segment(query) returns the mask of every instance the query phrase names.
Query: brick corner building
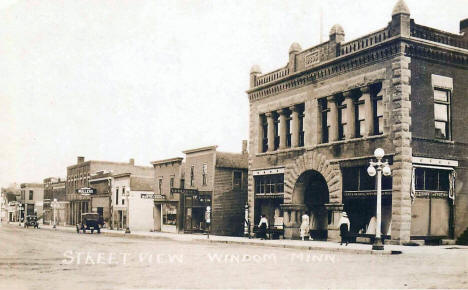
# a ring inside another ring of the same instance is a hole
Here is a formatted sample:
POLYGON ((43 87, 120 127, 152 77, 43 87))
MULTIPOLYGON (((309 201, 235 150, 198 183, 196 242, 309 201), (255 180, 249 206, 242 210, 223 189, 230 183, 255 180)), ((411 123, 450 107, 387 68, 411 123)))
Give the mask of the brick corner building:
POLYGON ((417 24, 410 16, 410 12, 404 1, 400 0, 394 7, 389 24, 385 27, 355 40, 345 41, 345 30, 338 24, 331 28, 328 41, 304 50, 294 42, 289 49, 289 62, 283 67, 263 75, 258 65, 252 66, 248 94, 250 105, 249 195, 250 219, 257 223, 261 214, 266 214, 273 226, 278 219, 284 224, 285 238, 298 238, 301 215, 305 212, 310 215, 311 234, 314 238, 336 240, 339 234, 338 222, 341 211, 347 211, 351 221, 351 232, 356 236, 376 235, 372 225, 376 207, 375 179, 367 175, 366 169, 376 148, 384 148, 392 170, 392 176, 383 178, 382 219, 382 233, 396 243, 403 243, 412 239, 437 240, 459 237, 468 225, 468 188, 463 185, 468 183, 467 161, 468 145, 467 119, 464 112, 468 105, 468 18, 460 22, 460 34, 453 34, 417 24))

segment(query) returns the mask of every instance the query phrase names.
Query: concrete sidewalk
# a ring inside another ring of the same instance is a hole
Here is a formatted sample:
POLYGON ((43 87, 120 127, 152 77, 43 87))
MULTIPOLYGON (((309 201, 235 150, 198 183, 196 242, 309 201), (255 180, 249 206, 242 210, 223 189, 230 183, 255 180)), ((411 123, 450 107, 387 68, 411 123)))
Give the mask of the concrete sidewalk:
MULTIPOLYGON (((178 241, 183 242, 219 243, 258 246, 275 247, 309 250, 362 254, 390 255, 391 254, 442 254, 447 251, 460 250, 468 250, 468 246, 461 246, 457 245, 449 246, 413 246, 391 245, 385 245, 385 250, 381 251, 372 251, 372 246, 368 244, 353 243, 346 246, 340 246, 338 242, 322 241, 312 241, 290 240, 283 239, 279 240, 269 240, 251 239, 243 237, 218 236, 214 235, 209 236, 201 234, 181 234, 157 232, 147 232, 133 231, 129 234, 125 234, 124 230, 117 230, 101 229, 101 234, 112 236, 123 236, 131 238, 146 238, 178 241)), ((49 225, 40 225, 40 229, 51 230, 58 230, 63 231, 76 232, 76 227, 72 226, 59 226, 55 229, 49 225)))

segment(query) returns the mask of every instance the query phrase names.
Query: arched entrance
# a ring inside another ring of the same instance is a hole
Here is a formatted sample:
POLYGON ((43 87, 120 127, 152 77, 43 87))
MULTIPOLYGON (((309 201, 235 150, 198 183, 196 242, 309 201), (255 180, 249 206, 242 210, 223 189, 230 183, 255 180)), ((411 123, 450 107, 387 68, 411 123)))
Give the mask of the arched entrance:
POLYGON ((327 184, 325 178, 317 171, 313 170, 309 170, 302 173, 299 177, 296 183, 292 198, 293 203, 299 204, 301 203, 305 205, 305 211, 310 217, 310 232, 313 239, 327 240, 328 218, 328 211, 325 205, 329 202, 329 193, 327 184))
POLYGON ((298 238, 300 230, 299 229, 301 222, 301 216, 306 212, 310 218, 310 233, 312 238, 316 240, 327 240, 328 222, 328 211, 326 206, 329 202, 329 192, 326 180, 325 179, 322 174, 315 170, 306 170, 298 177, 293 190, 291 203, 282 205, 283 210, 288 217, 286 226, 289 232, 284 235, 293 238, 298 238))

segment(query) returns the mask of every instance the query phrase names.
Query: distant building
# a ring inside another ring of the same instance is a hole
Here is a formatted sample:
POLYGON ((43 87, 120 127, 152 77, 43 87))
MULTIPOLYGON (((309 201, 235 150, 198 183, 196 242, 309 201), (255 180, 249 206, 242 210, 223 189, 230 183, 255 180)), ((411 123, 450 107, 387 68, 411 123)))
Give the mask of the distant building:
POLYGON ((110 211, 112 180, 112 176, 102 177, 103 181, 93 176, 93 182, 97 188, 92 188, 91 183, 91 175, 100 171, 115 174, 130 172, 142 176, 153 176, 153 167, 136 166, 133 159, 126 163, 103 161, 95 161, 93 160, 85 161, 84 157, 77 157, 77 164, 73 165, 67 167, 66 194, 66 199, 70 202, 69 209, 68 224, 75 224, 81 221, 81 214, 95 210, 96 212, 102 210, 104 219, 107 224, 110 224, 111 215, 110 211), (94 206, 91 202, 95 193, 98 193, 94 200, 94 206), (103 211, 107 207, 107 212, 103 211))
POLYGON ((44 189, 42 183, 22 183, 20 186, 21 197, 20 198, 20 202, 23 208, 22 212, 20 213, 20 217, 23 218, 28 215, 37 215, 38 218, 41 219, 43 215, 43 207, 44 189))
POLYGON ((351 231, 355 236, 375 235, 376 195, 376 179, 368 175, 366 170, 376 148, 384 148, 393 176, 383 178, 382 219, 382 233, 396 243, 404 243, 411 239, 438 240, 458 237, 468 226, 468 162, 468 121, 466 114, 468 103, 468 18, 460 22, 460 35, 442 31, 415 23, 404 1, 399 0, 393 10, 389 25, 355 40, 345 41, 345 30, 338 24, 331 28, 328 41, 303 50, 297 42, 291 45, 287 65, 264 75, 258 66, 253 66, 250 73, 250 87, 247 91, 250 105, 249 198, 251 220, 258 224, 261 214, 266 214, 272 225, 278 217, 284 222, 286 238, 298 238, 301 216, 306 212, 310 217, 311 236, 317 239, 338 239, 339 233, 338 221, 343 211, 347 212, 351 222, 351 231))
POLYGON ((58 201, 57 202, 55 212, 57 224, 65 224, 66 222, 68 203, 66 199, 65 180, 62 178, 54 177, 44 178, 43 184, 44 188, 44 204, 43 208, 44 212, 43 217, 44 215, 43 222, 45 224, 52 224, 54 216, 54 210, 52 205, 54 200, 58 201))

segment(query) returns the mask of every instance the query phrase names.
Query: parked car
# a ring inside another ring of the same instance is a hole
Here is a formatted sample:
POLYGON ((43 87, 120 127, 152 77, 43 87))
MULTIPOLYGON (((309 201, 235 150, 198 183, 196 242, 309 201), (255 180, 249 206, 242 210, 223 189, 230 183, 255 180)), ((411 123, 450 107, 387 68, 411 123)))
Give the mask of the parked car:
POLYGON ((26 220, 24 224, 24 227, 29 228, 29 226, 33 226, 35 228, 39 228, 39 225, 37 220, 37 216, 33 215, 28 215, 27 217, 26 215, 26 220))
POLYGON ((79 235, 80 230, 82 230, 84 234, 85 232, 86 234, 86 230, 90 230, 92 234, 96 229, 97 233, 101 233, 100 232, 101 219, 98 213, 83 213, 82 215, 82 219, 81 223, 76 225, 76 230, 79 235))

